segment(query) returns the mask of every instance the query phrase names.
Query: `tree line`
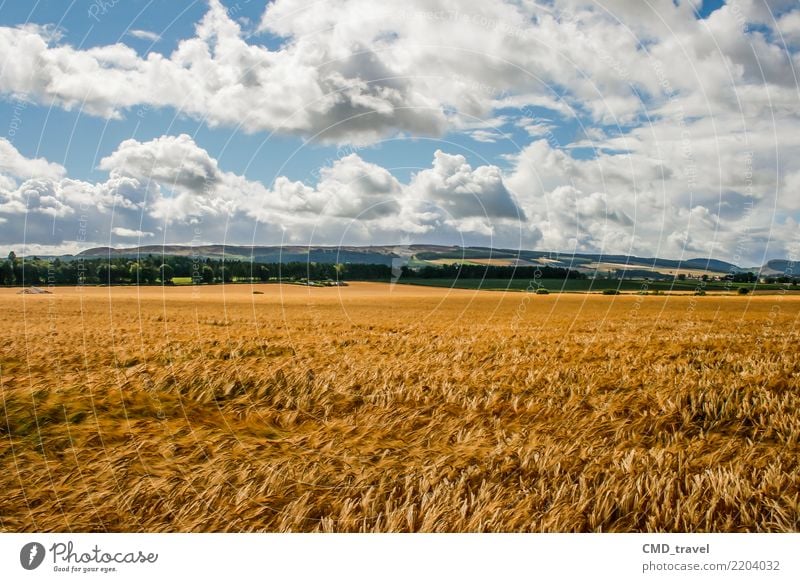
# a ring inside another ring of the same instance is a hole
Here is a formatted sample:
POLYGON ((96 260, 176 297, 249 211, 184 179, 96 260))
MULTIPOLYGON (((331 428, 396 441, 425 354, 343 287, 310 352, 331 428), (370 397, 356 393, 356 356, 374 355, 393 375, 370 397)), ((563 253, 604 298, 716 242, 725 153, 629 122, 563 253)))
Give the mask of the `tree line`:
MULTIPOLYGON (((7 286, 20 285, 125 285, 172 284, 177 277, 185 283, 202 284, 242 282, 354 280, 369 281, 390 281, 393 275, 392 267, 382 264, 303 262, 271 263, 259 263, 237 259, 217 259, 186 256, 170 256, 148 255, 137 259, 121 257, 80 257, 69 259, 18 258, 12 251, 0 265, 0 284, 7 286)), ((448 265, 425 266, 420 268, 403 267, 394 273, 402 278, 526 279, 545 278, 549 279, 584 278, 580 272, 556 267, 520 267, 454 264, 448 265)))
POLYGON ((208 284, 222 282, 288 280, 390 280, 391 268, 385 265, 361 264, 338 264, 307 262, 269 263, 257 263, 235 259, 217 259, 186 256, 165 256, 149 255, 136 259, 117 257, 78 257, 71 260, 31 258, 19 258, 12 252, 0 265, 0 285, 67 285, 172 284, 177 277, 194 284, 208 284))

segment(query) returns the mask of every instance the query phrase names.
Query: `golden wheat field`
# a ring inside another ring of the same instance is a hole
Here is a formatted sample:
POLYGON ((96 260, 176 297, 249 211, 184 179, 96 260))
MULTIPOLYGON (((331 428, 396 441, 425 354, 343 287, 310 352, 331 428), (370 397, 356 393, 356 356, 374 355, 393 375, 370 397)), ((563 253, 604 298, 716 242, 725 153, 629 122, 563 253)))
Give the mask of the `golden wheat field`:
POLYGON ((0 289, 2 414, 0 418, 0 528, 4 531, 342 531, 353 532, 798 531, 800 523, 800 354, 800 296, 737 297, 538 295, 356 283, 344 288, 308 288, 281 285, 154 288, 56 288, 52 295, 18 295, 14 289, 0 289))

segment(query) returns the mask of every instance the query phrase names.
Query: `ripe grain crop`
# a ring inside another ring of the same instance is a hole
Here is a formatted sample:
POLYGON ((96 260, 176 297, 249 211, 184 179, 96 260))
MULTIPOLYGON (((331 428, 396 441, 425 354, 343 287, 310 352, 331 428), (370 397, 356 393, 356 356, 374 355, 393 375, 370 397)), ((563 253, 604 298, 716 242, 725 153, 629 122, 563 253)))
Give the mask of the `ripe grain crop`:
POLYGON ((52 295, 32 296, 1 289, 0 452, 0 528, 4 531, 332 531, 375 532, 798 531, 800 522, 799 297, 541 295, 364 284, 340 288, 306 288, 274 285, 183 288, 125 288, 55 289, 52 295))

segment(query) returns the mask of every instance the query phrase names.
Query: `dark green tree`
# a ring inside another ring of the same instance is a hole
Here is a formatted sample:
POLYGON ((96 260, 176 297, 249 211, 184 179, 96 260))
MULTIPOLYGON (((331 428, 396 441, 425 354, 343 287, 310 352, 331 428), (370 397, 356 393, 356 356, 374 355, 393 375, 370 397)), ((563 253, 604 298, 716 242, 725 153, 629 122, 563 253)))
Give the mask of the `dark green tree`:
POLYGON ((172 281, 174 270, 172 266, 168 264, 164 263, 159 268, 159 277, 163 285, 164 284, 170 284, 172 281))

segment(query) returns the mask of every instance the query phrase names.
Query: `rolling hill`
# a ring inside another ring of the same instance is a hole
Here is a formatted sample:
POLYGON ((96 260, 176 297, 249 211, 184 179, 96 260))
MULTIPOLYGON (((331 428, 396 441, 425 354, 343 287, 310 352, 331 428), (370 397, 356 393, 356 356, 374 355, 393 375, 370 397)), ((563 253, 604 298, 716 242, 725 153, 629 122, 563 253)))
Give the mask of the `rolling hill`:
POLYGON ((543 251, 430 245, 316 246, 289 245, 281 246, 216 245, 152 245, 124 248, 98 247, 84 250, 76 257, 96 258, 106 256, 115 258, 124 257, 136 258, 148 255, 179 256, 194 256, 205 258, 251 261, 259 263, 295 262, 383 264, 389 265, 408 264, 414 266, 460 262, 464 263, 529 266, 542 265, 570 268, 586 273, 613 272, 633 277, 649 273, 675 276, 678 272, 692 273, 727 274, 759 269, 765 275, 778 275, 791 271, 791 261, 776 259, 768 261, 764 266, 745 269, 728 262, 707 258, 695 258, 681 260, 614 254, 582 253, 564 253, 543 251))

